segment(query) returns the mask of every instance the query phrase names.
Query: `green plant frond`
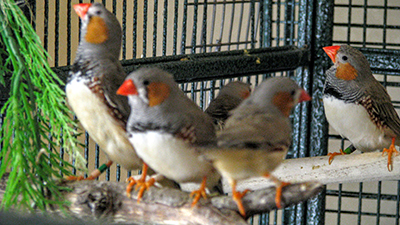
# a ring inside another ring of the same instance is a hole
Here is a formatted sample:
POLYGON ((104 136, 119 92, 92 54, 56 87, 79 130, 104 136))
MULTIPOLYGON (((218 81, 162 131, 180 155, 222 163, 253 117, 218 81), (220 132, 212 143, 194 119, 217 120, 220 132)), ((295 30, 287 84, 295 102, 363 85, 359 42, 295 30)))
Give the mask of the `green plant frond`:
POLYGON ((58 186, 54 178, 61 178, 62 174, 69 175, 72 167, 70 163, 63 160, 54 151, 60 148, 64 149, 71 159, 75 157, 76 163, 84 168, 86 161, 77 148, 82 145, 77 140, 79 134, 76 130, 78 125, 70 116, 71 112, 65 103, 65 93, 59 86, 64 84, 60 79, 51 69, 47 62, 49 57, 40 42, 39 38, 21 11, 12 0, 2 0, 0 4, 0 47, 5 48, 0 50, 0 58, 2 65, 0 69, 4 69, 0 81, 4 83, 4 75, 11 74, 10 96, 1 111, 5 116, 1 131, 3 147, 0 156, 3 160, 0 169, 0 177, 7 171, 10 171, 8 183, 2 204, 5 208, 15 207, 33 210, 32 203, 34 202, 36 207, 43 210, 50 204, 56 203, 65 204, 64 199, 47 199, 43 193, 49 193, 53 196, 61 197, 60 191, 65 190, 58 186), (38 158, 39 153, 42 148, 47 150, 38 158))

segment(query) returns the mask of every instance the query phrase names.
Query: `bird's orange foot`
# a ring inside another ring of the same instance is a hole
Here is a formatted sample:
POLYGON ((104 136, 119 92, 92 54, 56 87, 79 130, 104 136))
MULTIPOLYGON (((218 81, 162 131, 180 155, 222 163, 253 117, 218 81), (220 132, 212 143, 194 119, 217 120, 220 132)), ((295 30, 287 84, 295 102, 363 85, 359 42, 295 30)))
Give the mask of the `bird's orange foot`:
POLYGON ((189 196, 194 198, 192 203, 191 206, 192 207, 194 207, 200 199, 202 196, 205 199, 207 199, 206 188, 206 178, 204 177, 202 181, 201 185, 199 189, 191 192, 189 196))
POLYGON ((240 213, 244 218, 246 215, 245 211, 242 201, 242 199, 249 190, 247 188, 245 191, 241 192, 235 191, 236 192, 232 193, 232 197, 233 199, 236 203, 240 213))
POLYGON ((147 181, 141 178, 137 180, 136 180, 132 177, 131 177, 127 180, 131 183, 129 183, 126 189, 127 195, 128 197, 132 196, 130 194, 132 190, 133 186, 135 186, 135 191, 139 190, 137 197, 137 200, 139 203, 144 193, 144 191, 148 190, 150 187, 154 185, 155 181, 155 179, 153 178, 151 178, 147 181))
POLYGON ((128 180, 127 180, 129 183, 126 189, 127 196, 130 198, 131 196, 132 187, 136 185, 135 190, 139 190, 137 198, 137 202, 139 203, 143 195, 145 190, 147 190, 152 186, 153 186, 156 181, 154 178, 150 178, 147 182, 146 180, 148 167, 144 162, 141 177, 137 180, 136 180, 132 177, 128 178, 128 180))
POLYGON ((395 156, 399 155, 399 153, 396 149, 395 146, 394 142, 395 144, 395 138, 392 138, 392 143, 388 149, 386 148, 383 149, 382 155, 384 155, 384 153, 387 153, 388 155, 388 161, 387 165, 388 171, 392 171, 393 168, 392 159, 393 152, 395 156))
POLYGON ((329 161, 329 166, 332 162, 334 157, 338 155, 345 155, 345 154, 341 148, 340 151, 341 152, 338 152, 328 153, 329 158, 328 163, 329 161))
POLYGON ((130 182, 129 183, 126 188, 126 193, 129 199, 131 196, 131 192, 134 185, 135 187, 136 182, 137 184, 137 179, 136 181, 133 177, 129 177, 126 181, 126 182, 130 182))
POLYGON ((276 188, 276 193, 275 202, 278 209, 282 208, 281 200, 282 196, 282 191, 283 187, 288 186, 286 185, 290 185, 290 183, 286 182, 280 182, 280 183, 276 188))

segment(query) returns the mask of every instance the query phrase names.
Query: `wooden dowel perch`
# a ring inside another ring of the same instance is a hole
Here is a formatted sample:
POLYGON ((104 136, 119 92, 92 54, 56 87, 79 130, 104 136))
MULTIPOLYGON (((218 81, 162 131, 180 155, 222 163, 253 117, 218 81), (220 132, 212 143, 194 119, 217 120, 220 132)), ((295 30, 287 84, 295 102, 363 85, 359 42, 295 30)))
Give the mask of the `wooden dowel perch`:
MULTIPOLYGON (((294 182, 301 182, 314 180, 323 184, 340 183, 366 182, 371 181, 400 180, 400 155, 392 157, 393 165, 393 171, 389 172, 387 168, 387 155, 382 156, 382 152, 370 152, 372 153, 355 154, 336 156, 333 160, 331 165, 329 165, 327 156, 311 157, 285 160, 272 174, 283 181, 294 182)), ((272 181, 262 178, 254 178, 239 183, 238 188, 240 190, 247 188, 254 189, 258 189, 267 187, 273 185, 272 181)), ((224 190, 229 191, 229 185, 224 183, 224 190)))

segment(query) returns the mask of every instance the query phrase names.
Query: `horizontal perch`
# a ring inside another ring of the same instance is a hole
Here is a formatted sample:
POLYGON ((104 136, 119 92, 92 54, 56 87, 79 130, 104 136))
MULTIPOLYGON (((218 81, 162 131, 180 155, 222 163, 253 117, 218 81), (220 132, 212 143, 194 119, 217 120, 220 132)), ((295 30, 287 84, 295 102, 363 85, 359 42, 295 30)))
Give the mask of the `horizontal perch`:
MULTIPOLYGON (((78 218, 95 223, 103 222, 105 224, 112 223, 135 224, 222 224, 247 224, 245 220, 238 214, 236 205, 230 196, 223 195, 213 196, 208 199, 202 199, 194 208, 190 208, 192 200, 188 193, 176 189, 151 187, 144 195, 140 203, 137 202, 136 193, 132 193, 132 198, 127 198, 125 190, 127 185, 121 182, 97 181, 63 181, 60 185, 70 188, 70 191, 64 191, 64 197, 72 204, 65 206, 67 213, 73 217, 78 218)), ((265 189, 249 192, 242 200, 248 216, 276 209, 274 198, 275 198, 275 187, 271 187, 265 189)), ((293 205, 306 200, 319 193, 322 189, 322 185, 316 182, 307 182, 289 185, 283 188, 282 199, 283 206, 293 205)), ((2 184, 6 184, 6 175, 0 184, 0 201, 5 188, 2 184)), ((53 213, 65 215, 57 210, 53 213)), ((33 220, 37 219, 37 215, 32 215, 33 220)), ((64 217, 63 222, 69 222, 64 217)), ((58 221, 61 218, 57 216, 58 221)))
MULTIPOLYGON (((317 181, 323 184, 338 183, 366 182, 371 181, 400 180, 400 156, 396 156, 392 157, 393 165, 393 171, 389 172, 387 168, 387 155, 382 156, 382 152, 373 152, 369 153, 341 155, 334 158, 330 166, 328 162, 328 156, 311 157, 285 160, 272 174, 284 181, 292 182, 317 181)), ((242 190, 247 188, 252 189, 258 189, 267 187, 274 184, 266 178, 254 178, 243 181, 238 184, 238 189, 242 190)), ((230 187, 224 181, 224 190, 228 192, 230 191, 230 187)))
MULTIPOLYGON (((123 222, 167 224, 181 224, 185 223, 194 224, 246 224, 245 220, 238 215, 236 205, 230 196, 215 196, 205 200, 201 200, 194 208, 190 208, 192 200, 188 193, 176 189, 151 187, 144 195, 139 204, 136 199, 136 193, 133 193, 131 198, 128 198, 125 193, 126 184, 122 183, 101 181, 80 181, 82 182, 64 183, 69 187, 73 188, 73 192, 66 193, 66 199, 73 203, 69 206, 69 210, 77 217, 107 218, 108 222, 123 222)), ((247 211, 247 216, 270 211, 276 209, 274 198, 275 198, 275 188, 273 187, 248 193, 243 199, 244 206, 247 211)), ((282 200, 283 206, 293 205, 306 200, 319 193, 322 189, 322 185, 316 182, 306 182, 291 185, 284 187, 283 191, 282 200)))

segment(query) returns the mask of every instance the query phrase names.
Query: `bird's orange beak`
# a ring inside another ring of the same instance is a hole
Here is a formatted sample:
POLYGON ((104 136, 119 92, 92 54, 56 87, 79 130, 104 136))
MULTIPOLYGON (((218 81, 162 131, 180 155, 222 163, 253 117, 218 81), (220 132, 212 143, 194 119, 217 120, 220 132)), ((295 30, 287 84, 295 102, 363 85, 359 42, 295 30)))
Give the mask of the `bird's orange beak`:
POLYGON ((323 47, 323 49, 333 62, 334 64, 336 61, 336 57, 337 53, 340 48, 340 46, 330 46, 326 47, 323 47))
POLYGON ((303 89, 301 92, 299 99, 299 103, 301 102, 310 101, 311 99, 310 95, 303 89))
POLYGON ((86 14, 88 10, 92 4, 90 3, 82 3, 80 4, 75 4, 73 7, 75 11, 82 20, 83 18, 86 14))
POLYGON ((123 84, 121 85, 117 91, 117 94, 120 95, 124 96, 133 95, 138 95, 137 89, 134 83, 131 79, 127 79, 129 80, 125 80, 123 84))

